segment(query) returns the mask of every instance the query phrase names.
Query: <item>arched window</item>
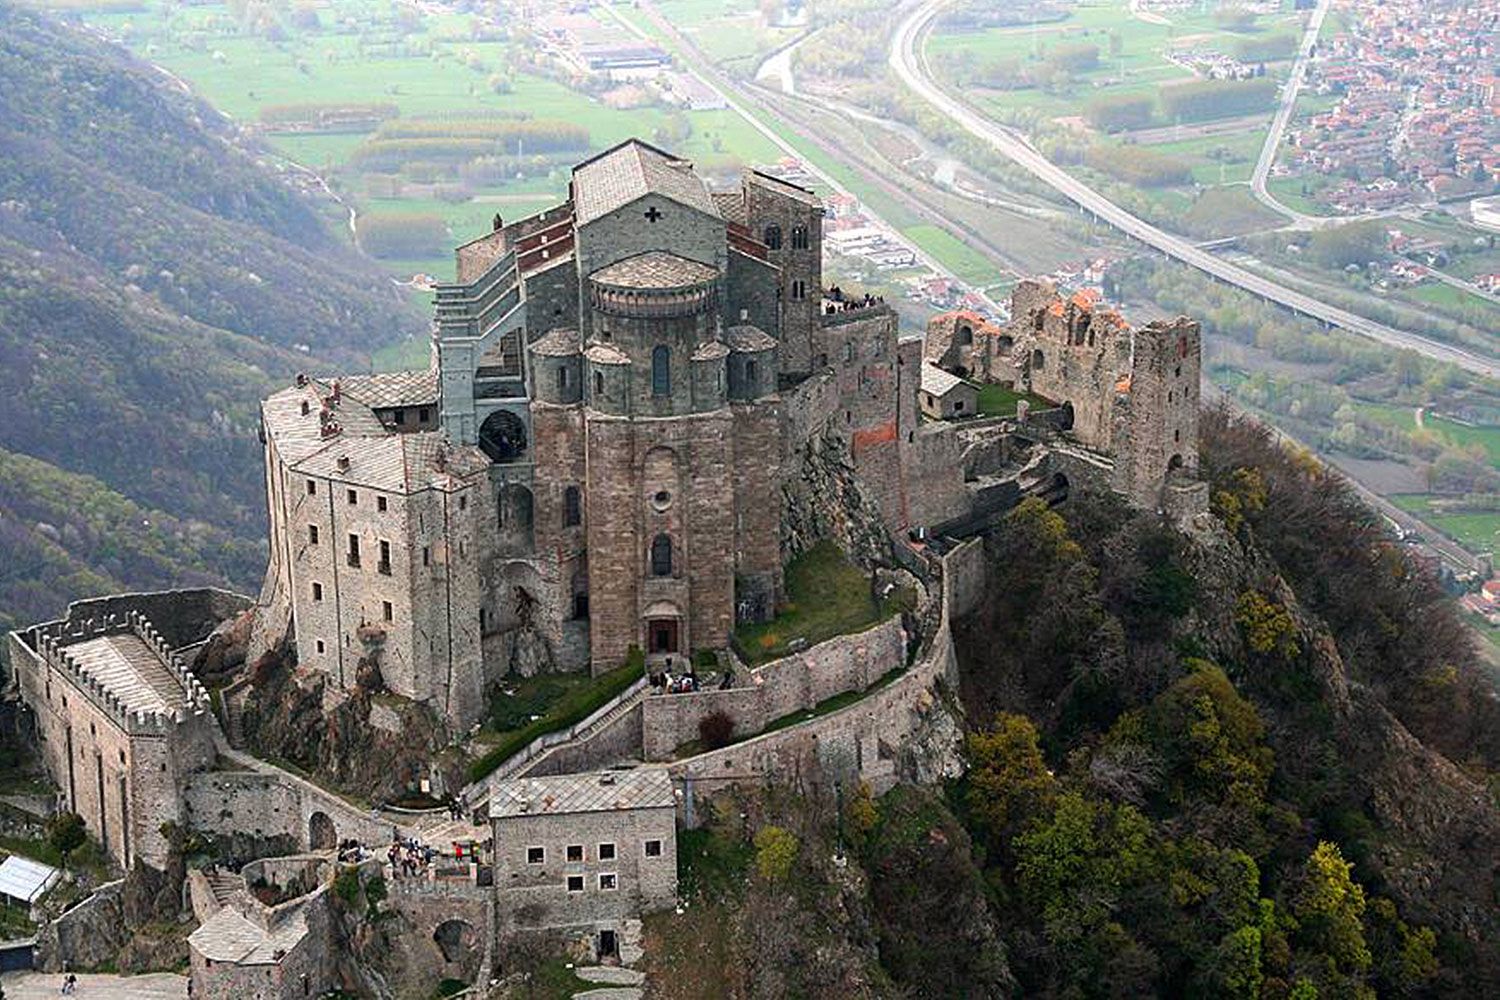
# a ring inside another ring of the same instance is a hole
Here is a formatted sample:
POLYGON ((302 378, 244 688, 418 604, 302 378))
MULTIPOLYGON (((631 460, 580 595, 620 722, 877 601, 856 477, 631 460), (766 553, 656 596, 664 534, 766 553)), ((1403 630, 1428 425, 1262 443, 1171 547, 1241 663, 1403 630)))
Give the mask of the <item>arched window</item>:
POLYGON ((602 398, 605 394, 605 381, 603 372, 595 372, 594 377, 594 393, 596 398, 602 398))
POLYGON ((807 227, 799 225, 793 227, 791 231, 791 247, 795 250, 805 250, 809 248, 809 236, 807 227))
POLYGON ((800 301, 806 299, 806 282, 799 279, 793 281, 791 289, 792 299, 796 301, 800 301))
POLYGON ((581 522, 581 496, 579 486, 573 485, 566 488, 564 494, 564 527, 570 527, 578 526, 581 522))
POLYGON ((670 356, 670 348, 665 345, 658 345, 652 351, 652 391, 654 396, 668 396, 671 392, 670 356))
POLYGON ((779 250, 782 246, 782 232, 780 226, 772 223, 765 228, 763 241, 768 248, 772 250, 779 250))
POLYGON ((568 371, 566 367, 560 367, 556 369, 557 388, 560 395, 565 395, 568 389, 568 371))
POLYGON ((672 543, 670 537, 665 533, 656 535, 652 543, 650 555, 651 563, 651 572, 653 576, 670 576, 672 572, 672 543))
POLYGON ((753 360, 747 360, 745 364, 744 374, 747 392, 753 396, 757 394, 757 363, 753 360))
POLYGON ((960 346, 968 346, 973 344, 973 329, 969 324, 959 326, 957 338, 957 344, 960 346))
POLYGON ((1039 370, 1045 367, 1045 357, 1041 349, 1033 350, 1032 361, 1032 369, 1039 370))

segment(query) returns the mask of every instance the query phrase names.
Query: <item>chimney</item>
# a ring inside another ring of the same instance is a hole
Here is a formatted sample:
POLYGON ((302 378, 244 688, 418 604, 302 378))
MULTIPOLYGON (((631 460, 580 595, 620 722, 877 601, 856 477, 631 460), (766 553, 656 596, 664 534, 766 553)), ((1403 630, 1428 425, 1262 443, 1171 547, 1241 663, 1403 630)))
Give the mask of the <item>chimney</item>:
POLYGON ((338 457, 337 462, 337 466, 340 472, 346 473, 349 471, 351 463, 348 455, 338 457))

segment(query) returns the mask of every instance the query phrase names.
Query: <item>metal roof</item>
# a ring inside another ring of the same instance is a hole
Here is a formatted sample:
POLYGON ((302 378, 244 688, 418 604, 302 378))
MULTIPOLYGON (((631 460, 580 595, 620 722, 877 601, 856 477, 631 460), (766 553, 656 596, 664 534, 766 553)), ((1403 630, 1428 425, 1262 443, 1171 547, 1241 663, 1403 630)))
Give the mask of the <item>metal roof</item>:
POLYGON ((713 217, 720 217, 713 198, 703 181, 693 171, 690 163, 636 139, 632 139, 574 167, 572 185, 576 225, 582 226, 649 194, 657 194, 713 217))
POLYGON ((61 877, 60 870, 34 860, 17 855, 10 855, 0 865, 0 894, 29 904, 34 902, 54 885, 61 877))
POLYGON ((495 781, 491 793, 490 817, 499 818, 656 808, 674 808, 675 802, 671 780, 666 769, 645 767, 626 770, 495 781))

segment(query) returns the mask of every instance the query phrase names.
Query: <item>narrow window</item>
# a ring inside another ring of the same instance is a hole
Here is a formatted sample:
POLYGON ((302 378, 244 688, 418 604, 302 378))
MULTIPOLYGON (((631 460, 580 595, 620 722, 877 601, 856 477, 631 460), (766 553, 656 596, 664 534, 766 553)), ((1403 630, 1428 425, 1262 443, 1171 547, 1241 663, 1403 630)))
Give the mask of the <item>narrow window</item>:
POLYGON ((605 382, 603 372, 595 372, 594 377, 594 392, 596 399, 602 398, 605 393, 605 382))
POLYGON ((321 655, 325 653, 325 644, 323 640, 320 639, 315 641, 316 652, 321 655))
POLYGON ((806 299, 806 285, 805 281, 799 279, 792 282, 792 296, 793 300, 800 301, 806 299))
POLYGON ((672 543, 670 537, 665 534, 658 534, 653 541, 651 548, 651 568, 653 576, 670 576, 672 572, 672 543))
POLYGON ((360 540, 358 535, 354 533, 350 533, 348 537, 347 564, 351 567, 358 568, 360 565, 360 540))
POLYGON ((799 225, 793 227, 791 231, 791 247, 795 250, 805 250, 809 248, 809 235, 807 227, 799 225))
POLYGON ((431 552, 429 546, 424 546, 422 550, 422 565, 426 567, 430 566, 431 552))
POLYGON ((316 581, 312 583, 312 598, 315 602, 319 602, 323 600, 323 588, 321 583, 316 581))
POLYGON ((644 853, 647 858, 658 858, 662 856, 662 841, 659 839, 647 839, 644 844, 644 853))
POLYGON ((667 345, 659 345, 652 349, 652 391, 654 396, 669 396, 671 392, 670 349, 667 345))
POLYGON ((782 246, 782 232, 780 226, 772 223, 765 228, 763 241, 768 248, 772 250, 779 250, 782 246))
POLYGON ((393 622, 393 604, 389 601, 382 602, 383 620, 388 623, 393 622))
POLYGON ((396 425, 404 425, 406 421, 406 411, 403 409, 397 409, 393 411, 393 418, 396 425))
POLYGON ((578 592, 573 595, 573 619, 586 619, 589 614, 589 596, 587 592, 578 592))
POLYGON ((390 543, 383 540, 379 542, 379 557, 378 570, 381 574, 391 576, 390 543))
POLYGON ((386 512, 388 509, 388 501, 386 496, 378 496, 376 501, 377 505, 377 512, 386 512))
POLYGON ((526 862, 530 865, 539 865, 545 863, 545 848, 540 846, 533 846, 526 849, 526 862))
POLYGON ((757 394, 757 363, 753 360, 748 360, 745 364, 745 374, 746 388, 751 395, 757 394))
POLYGON ((584 850, 583 845, 568 845, 566 851, 566 858, 568 862, 583 862, 584 858, 584 850))
POLYGON ((459 500, 459 510, 462 511, 466 510, 467 504, 467 495, 460 495, 459 500))
POLYGON ((564 494, 564 527, 570 527, 578 526, 581 521, 581 500, 579 487, 575 485, 566 487, 564 494))
POLYGON ((309 544, 314 545, 319 544, 319 528, 315 525, 308 525, 308 532, 309 544))
POLYGON ((356 490, 350 489, 347 492, 347 503, 350 505, 357 505, 358 501, 358 495, 356 490))
POLYGON ((566 367, 559 367, 557 370, 557 387, 559 394, 566 394, 568 387, 568 373, 566 367))
POLYGON ((315 481, 309 478, 306 482, 306 491, 308 495, 315 495, 317 490, 315 481))
POLYGON ((430 408, 419 408, 419 421, 424 424, 429 421, 430 408))

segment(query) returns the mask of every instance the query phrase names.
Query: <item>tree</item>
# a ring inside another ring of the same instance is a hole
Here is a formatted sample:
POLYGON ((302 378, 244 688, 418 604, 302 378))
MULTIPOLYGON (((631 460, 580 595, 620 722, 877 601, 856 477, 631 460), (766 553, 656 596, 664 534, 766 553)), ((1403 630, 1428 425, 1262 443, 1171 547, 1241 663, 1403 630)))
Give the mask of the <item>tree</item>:
POLYGON ((970 733, 966 739, 966 750, 970 765, 968 777, 967 802, 970 812, 996 847, 1015 833, 1024 819, 1049 806, 1055 792, 1055 782, 1042 757, 1037 729, 1026 716, 1001 712, 990 730, 970 733))
POLYGON ((87 836, 84 820, 77 813, 63 812, 54 817, 49 826, 46 842, 58 853, 62 862, 62 867, 66 869, 68 858, 72 853, 85 844, 87 836))
POLYGON ((1299 924, 1299 938, 1306 944, 1332 959, 1341 972, 1356 973, 1366 971, 1371 963, 1371 954, 1365 940, 1362 920, 1366 906, 1364 890, 1351 876, 1352 865, 1344 860, 1337 844, 1322 840, 1309 856, 1303 868, 1301 884, 1293 899, 1292 911, 1299 924))
POLYGON ((775 883, 784 881, 790 874, 792 866, 800 849, 800 842, 794 834, 778 826, 766 825, 754 837, 756 870, 763 879, 775 883))
POLYGON ((705 748, 711 750, 721 748, 728 745, 733 735, 736 726, 735 719, 723 710, 719 708, 700 719, 698 726, 700 740, 705 748))

